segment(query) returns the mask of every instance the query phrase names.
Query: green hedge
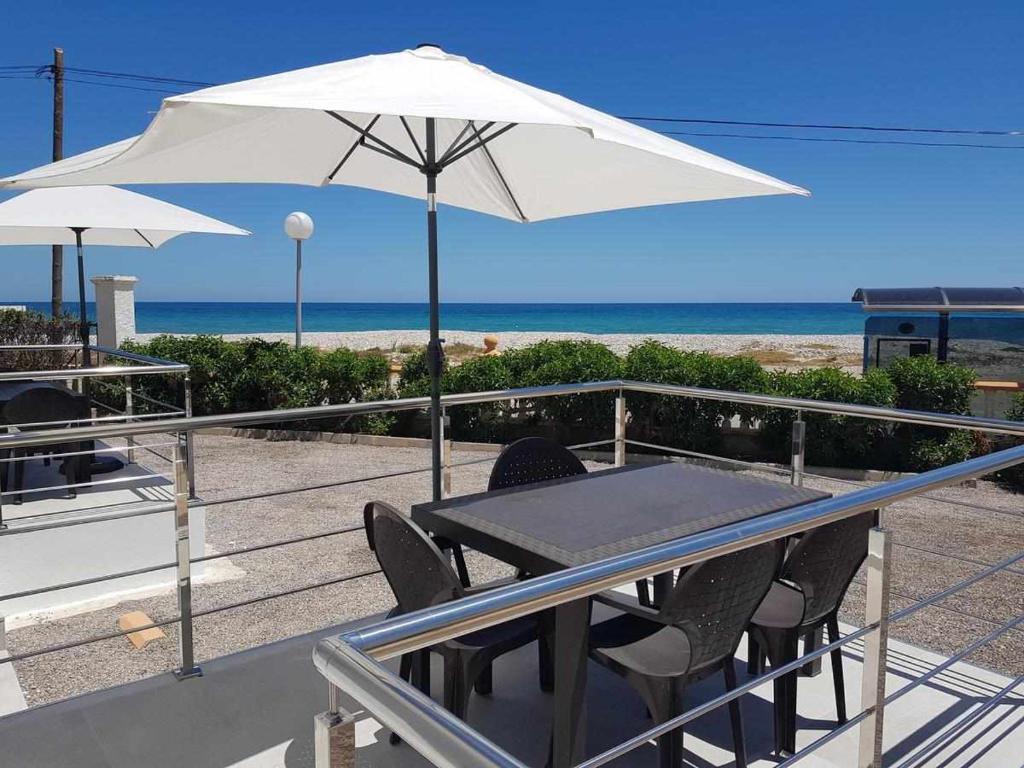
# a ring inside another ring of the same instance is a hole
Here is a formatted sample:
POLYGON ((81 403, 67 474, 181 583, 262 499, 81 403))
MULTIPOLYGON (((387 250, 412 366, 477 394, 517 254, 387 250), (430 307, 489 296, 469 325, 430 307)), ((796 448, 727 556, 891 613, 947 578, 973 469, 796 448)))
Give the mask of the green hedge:
MULTIPOLYGON (((1020 464, 999 473, 999 478, 1004 484, 1013 489, 1020 492, 1024 492, 1024 464, 1020 464)), ((1013 400, 1011 406, 1005 415, 1007 419, 1024 422, 1024 394, 1017 394, 1013 400)), ((1018 444, 1024 443, 1024 441, 1013 441, 1018 444)))
MULTIPOLYGON (((71 315, 62 315, 56 318, 32 310, 1 309, 0 314, 0 345, 63 344, 79 344, 79 321, 71 315)), ((22 352, 0 352, 0 369, 24 371, 29 370, 50 370, 64 368, 73 352, 58 352, 26 351, 22 352)))
MULTIPOLYGON (((344 348, 327 352, 310 347, 297 349, 283 342, 269 342, 258 339, 227 341, 217 336, 176 337, 164 335, 145 343, 124 343, 123 349, 190 365, 193 413, 199 415, 315 406, 379 398, 387 385, 388 361, 380 354, 358 354, 344 348)), ((161 375, 136 377, 135 388, 145 395, 169 403, 180 403, 179 377, 161 375)), ((330 429, 340 425, 319 421, 310 425, 291 425, 295 429, 308 426, 330 429)))
MULTIPOLYGON (((768 371, 751 358, 682 351, 649 340, 620 357, 601 344, 584 341, 547 341, 492 357, 479 357, 443 370, 443 393, 484 391, 621 378, 721 390, 950 413, 967 413, 975 379, 972 371, 921 357, 898 360, 890 368, 856 376, 833 367, 793 372, 768 371)), ((161 336, 145 344, 125 344, 129 350, 186 363, 191 367, 194 414, 310 406, 391 397, 426 396, 430 390, 423 351, 408 356, 397 393, 386 388, 388 361, 381 354, 358 354, 345 349, 328 352, 253 339, 234 343, 215 336, 179 337, 161 336)), ((785 462, 789 458, 792 411, 689 398, 632 393, 628 395, 631 438, 712 454, 785 462), (737 424, 753 427, 745 432, 726 428, 737 424)), ((965 459, 980 447, 970 433, 807 412, 807 464, 895 470, 921 470, 965 459)), ((614 393, 596 393, 452 407, 452 435, 456 440, 507 442, 524 435, 546 434, 566 444, 611 438, 614 393)), ((427 436, 430 427, 423 412, 406 412, 346 422, 318 422, 290 427, 427 436)), ((173 377, 137 377, 136 387, 145 394, 169 402, 180 402, 173 377)), ((1024 418, 1024 400, 1019 400, 1017 417, 1024 418)))
MULTIPOLYGON (((546 342, 507 352, 499 357, 479 358, 445 370, 442 381, 443 393, 469 392, 617 378, 739 392, 765 393, 779 396, 952 413, 967 413, 975 377, 970 370, 924 358, 902 359, 886 370, 872 370, 860 377, 832 367, 795 372, 768 371, 750 357, 682 351, 651 340, 636 346, 622 359, 603 346, 587 341, 546 342)), ((705 453, 784 462, 789 460, 793 411, 740 405, 712 400, 631 393, 628 397, 631 438, 705 453), (744 441, 723 428, 732 424, 756 425, 744 441)), ((807 424, 806 462, 817 465, 916 471, 964 460, 975 450, 975 439, 968 433, 808 412, 803 415, 807 424)), ((566 442, 582 442, 612 436, 612 393, 456 407, 450 410, 453 437, 458 440, 506 442, 524 434, 548 434, 566 442)), ((406 362, 399 396, 424 396, 430 391, 423 354, 416 354, 406 362)), ((427 435, 425 417, 406 415, 396 422, 395 434, 427 435)))
MULTIPOLYGON (((442 393, 468 392, 614 379, 622 376, 622 360, 604 345, 582 341, 545 341, 525 348, 509 350, 500 356, 474 358, 454 367, 446 365, 442 378, 442 393)), ((544 433, 566 442, 581 442, 608 436, 614 396, 611 392, 560 397, 522 399, 511 405, 506 402, 457 407, 450 410, 452 435, 458 440, 507 442, 523 435, 544 433)), ((399 392, 400 398, 429 395, 429 378, 423 353, 416 353, 405 361, 399 392)), ((426 434, 426 422, 413 414, 399 418, 396 429, 405 434, 426 434)))

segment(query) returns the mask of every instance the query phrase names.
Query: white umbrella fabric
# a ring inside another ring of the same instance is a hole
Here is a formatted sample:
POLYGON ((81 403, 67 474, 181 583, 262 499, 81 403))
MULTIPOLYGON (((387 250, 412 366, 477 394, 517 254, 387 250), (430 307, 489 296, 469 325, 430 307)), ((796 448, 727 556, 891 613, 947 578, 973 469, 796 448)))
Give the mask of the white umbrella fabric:
POLYGON ((0 203, 0 245, 77 245, 80 332, 86 361, 89 338, 89 329, 85 304, 84 245, 118 246, 156 248, 181 234, 202 233, 233 235, 249 235, 247 231, 192 211, 137 193, 108 186, 81 186, 33 190, 0 203))
POLYGON ((433 472, 433 496, 440 499, 440 373, 442 357, 438 313, 436 195, 444 203, 522 222, 633 207, 774 194, 809 194, 800 188, 548 92, 511 79, 429 44, 413 50, 358 58, 210 88, 167 99, 146 131, 139 136, 0 181, 0 187, 40 187, 72 184, 245 182, 359 186, 427 200, 433 472))

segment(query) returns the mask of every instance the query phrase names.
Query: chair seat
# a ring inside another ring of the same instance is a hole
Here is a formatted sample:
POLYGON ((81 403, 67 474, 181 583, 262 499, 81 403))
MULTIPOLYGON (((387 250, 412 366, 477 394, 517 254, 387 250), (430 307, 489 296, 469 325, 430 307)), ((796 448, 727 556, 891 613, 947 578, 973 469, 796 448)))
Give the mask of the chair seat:
POLYGON ((685 674, 689 670, 691 653, 690 643, 685 633, 675 627, 662 625, 633 615, 625 614, 595 625, 591 629, 591 648, 593 653, 609 664, 648 676, 672 678, 685 674))
POLYGON ((799 626, 803 621, 805 609, 805 598, 802 592, 795 588, 776 581, 772 585, 768 593, 759 606, 751 620, 751 624, 758 626, 774 628, 791 628, 799 626))

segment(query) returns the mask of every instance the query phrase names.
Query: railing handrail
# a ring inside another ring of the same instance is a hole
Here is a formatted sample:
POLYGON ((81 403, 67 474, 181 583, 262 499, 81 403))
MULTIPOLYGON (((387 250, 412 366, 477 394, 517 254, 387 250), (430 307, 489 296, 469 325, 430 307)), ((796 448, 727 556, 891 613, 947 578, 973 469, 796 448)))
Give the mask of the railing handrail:
MULTIPOLYGON (((750 405, 933 426, 1019 436, 1024 437, 1024 423, 1001 419, 937 413, 720 390, 623 380, 602 381, 442 395, 442 405, 448 407, 499 401, 615 391, 670 395, 733 402, 750 405)), ((257 424, 365 415, 379 413, 429 408, 429 397, 417 397, 306 407, 163 419, 159 431, 180 432, 221 427, 243 427, 257 424)), ((63 442, 135 436, 151 432, 152 428, 138 422, 114 426, 100 427, 80 427, 0 436, 0 450, 50 444, 59 436, 63 442)), ((155 369, 125 368, 116 371, 134 373, 155 369)), ((67 372, 55 378, 67 378, 67 372)), ((75 370, 76 377, 84 371, 75 370)))
POLYGON ((376 663, 466 634, 595 594, 612 587, 719 556, 882 507, 919 494, 998 471, 1024 461, 1024 444, 896 481, 703 532, 627 554, 560 571, 387 620, 369 627, 319 641, 313 651, 313 663, 331 685, 355 694, 387 727, 400 727, 415 749, 427 757, 440 756, 439 765, 478 765, 505 768, 521 768, 521 763, 376 663), (465 758, 458 763, 448 760, 453 754, 465 758))
MULTIPOLYGON (((145 364, 145 369, 134 366, 103 366, 84 368, 69 368, 27 371, 0 371, 0 381, 42 381, 75 378, 93 378, 139 374, 188 373, 191 367, 187 364, 101 345, 90 345, 89 350, 111 357, 119 358, 145 364)), ((81 351, 81 344, 28 344, 26 345, 0 345, 0 352, 47 351, 81 351)))

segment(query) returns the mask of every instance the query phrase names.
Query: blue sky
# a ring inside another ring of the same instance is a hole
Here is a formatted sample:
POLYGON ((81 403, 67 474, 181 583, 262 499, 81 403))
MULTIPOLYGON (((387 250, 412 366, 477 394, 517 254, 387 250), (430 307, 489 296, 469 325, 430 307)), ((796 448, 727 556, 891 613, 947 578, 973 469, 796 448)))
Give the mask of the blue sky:
MULTIPOLYGON (((53 45, 64 47, 67 65, 222 83, 431 41, 500 72, 612 113, 767 121, 1024 129, 1024 73, 1019 56, 1024 4, 1017 2, 675 2, 638 4, 426 2, 404 3, 154 2, 18 3, 7 6, 0 65, 49 63, 53 45)), ((626 211, 523 225, 444 207, 441 216, 442 301, 845 301, 858 285, 1019 284, 1024 228, 1024 150, 956 149, 691 137, 690 143, 813 190, 813 198, 761 198, 626 211)), ((318 228, 305 253, 306 299, 313 301, 425 301, 424 215, 421 202, 357 189, 226 185, 140 187, 136 189, 251 229, 253 238, 182 237, 156 252, 91 248, 88 273, 136 274, 142 300, 288 300, 292 290, 292 246, 282 233, 281 220, 292 209, 309 211, 318 228)), ((75 153, 140 132, 158 106, 161 94, 67 83, 65 152, 75 153)), ((0 79, 0 172, 5 175, 49 161, 50 91, 46 81, 0 79)), ((0 301, 45 300, 49 295, 48 248, 4 248, 0 301)), ((696 127, 695 131, 931 140, 929 136, 696 127)), ((952 140, 1024 145, 1024 139, 948 138, 952 140)), ((69 258, 65 293, 73 292, 69 258)))

